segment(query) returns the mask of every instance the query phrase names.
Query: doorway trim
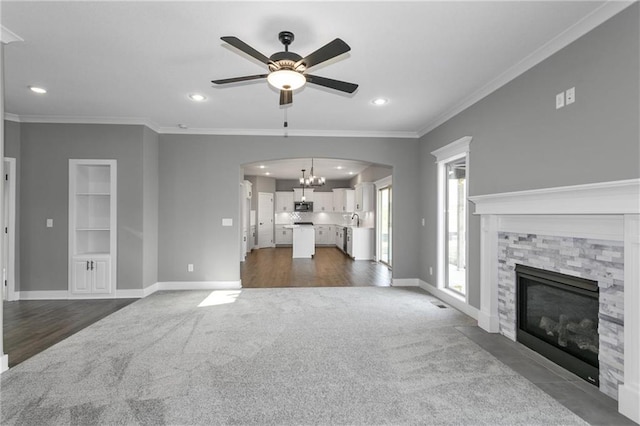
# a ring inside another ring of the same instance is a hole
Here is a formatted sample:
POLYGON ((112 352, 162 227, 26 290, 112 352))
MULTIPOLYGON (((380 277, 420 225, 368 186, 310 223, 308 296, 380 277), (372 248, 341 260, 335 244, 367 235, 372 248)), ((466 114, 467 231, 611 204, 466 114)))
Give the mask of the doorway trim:
POLYGON ((5 206, 7 214, 4 220, 3 227, 7 228, 5 233, 3 233, 3 248, 6 240, 6 245, 9 249, 7 255, 7 264, 3 266, 3 284, 6 280, 7 301, 12 301, 19 300, 19 293, 15 289, 15 261, 16 243, 15 234, 16 228, 15 224, 16 218, 16 158, 4 157, 4 182, 8 182, 8 191, 4 191, 4 196, 3 205, 5 206))
MULTIPOLYGON (((379 211, 380 207, 379 198, 379 191, 384 188, 392 186, 393 175, 389 175, 389 176, 374 182, 375 187, 376 199, 376 240, 375 261, 380 263, 381 244, 381 240, 379 237, 379 233, 381 229, 381 216, 379 211)), ((391 235, 391 245, 393 245, 393 238, 391 235)), ((393 257, 391 257, 391 265, 393 264, 393 257)), ((393 223, 393 217, 392 215, 391 223, 393 223)), ((392 266, 387 265, 391 270, 392 266)), ((391 254, 393 251, 391 248, 391 254)))

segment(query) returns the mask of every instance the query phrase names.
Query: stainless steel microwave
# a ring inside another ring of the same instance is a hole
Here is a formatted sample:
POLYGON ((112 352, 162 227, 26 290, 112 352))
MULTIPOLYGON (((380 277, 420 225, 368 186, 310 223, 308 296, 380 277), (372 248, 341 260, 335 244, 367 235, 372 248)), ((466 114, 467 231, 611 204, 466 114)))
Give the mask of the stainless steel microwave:
POLYGON ((299 212, 313 212, 313 202, 294 202, 294 211, 299 212))

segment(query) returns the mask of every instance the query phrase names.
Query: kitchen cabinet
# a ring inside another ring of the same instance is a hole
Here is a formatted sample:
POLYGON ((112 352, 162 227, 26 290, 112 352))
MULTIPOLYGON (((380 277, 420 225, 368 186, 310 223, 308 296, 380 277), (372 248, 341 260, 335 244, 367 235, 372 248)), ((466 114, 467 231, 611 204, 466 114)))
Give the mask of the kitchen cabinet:
POLYGON ((293 191, 277 191, 275 196, 276 212, 294 212, 294 195, 293 191))
POLYGON ((339 226, 336 227, 335 238, 335 244, 340 250, 344 251, 344 229, 346 228, 339 226))
POLYGON ((369 182, 364 182, 355 185, 355 212, 361 213, 365 212, 374 211, 374 184, 369 182))
POLYGON ((291 228, 284 227, 287 225, 276 225, 275 232, 275 241, 276 245, 293 245, 293 232, 291 228))
POLYGON ((347 254, 355 260, 372 260, 374 257, 374 228, 347 227, 347 254))
MULTIPOLYGON (((312 188, 304 188, 304 193, 305 199, 304 201, 310 202, 314 202, 314 189, 312 188)), ((294 188, 293 190, 294 198, 293 202, 299 202, 303 201, 302 198, 303 189, 301 188, 294 188)))
POLYGON ((315 225, 315 245, 330 245, 334 243, 334 240, 328 225, 315 225))
POLYGON ((333 192, 314 192, 313 196, 314 200, 314 212, 333 212, 333 192))
POLYGON ((69 159, 69 222, 68 289, 70 298, 96 298, 115 297, 116 277, 117 242, 116 238, 117 224, 117 161, 112 160, 69 159))
POLYGON ((333 212, 354 212, 355 191, 353 189, 343 188, 337 188, 333 190, 333 212))

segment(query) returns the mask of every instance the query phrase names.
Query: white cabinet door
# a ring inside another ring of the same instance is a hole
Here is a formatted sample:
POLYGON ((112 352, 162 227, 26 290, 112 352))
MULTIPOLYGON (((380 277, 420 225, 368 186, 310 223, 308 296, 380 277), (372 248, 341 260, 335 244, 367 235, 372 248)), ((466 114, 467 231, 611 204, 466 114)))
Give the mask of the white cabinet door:
MULTIPOLYGON (((304 193, 305 199, 304 201, 311 202, 315 201, 314 200, 314 189, 312 188, 304 188, 304 193)), ((303 201, 302 197, 303 189, 301 188, 294 188, 293 190, 294 198, 294 202, 299 202, 303 201)))
POLYGON ((355 185, 355 211, 359 213, 373 211, 374 209, 374 184, 369 182, 365 182, 355 185))
POLYGON ((314 212, 333 212, 333 192, 314 192, 314 212))
POLYGON ((91 293, 91 279, 90 260, 81 258, 79 259, 74 259, 73 263, 72 278, 72 293, 76 293, 80 294, 85 293, 91 293))
POLYGON ((347 253, 349 256, 353 256, 353 235, 352 228, 348 228, 347 231, 347 253))
POLYGON ((288 245, 294 244, 293 243, 293 229, 291 228, 285 228, 284 231, 284 243, 288 245))
POLYGON ((95 260, 92 260, 92 264, 93 268, 92 273, 92 293, 105 293, 107 294, 111 292, 110 265, 110 261, 107 259, 99 259, 95 260))
POLYGON ((333 207, 333 211, 338 212, 351 212, 355 211, 355 190, 342 188, 336 188, 338 189, 333 189, 334 193, 333 201, 334 203, 333 207))
POLYGON ((275 196, 276 200, 276 212, 293 212, 294 193, 290 191, 277 191, 275 196))
POLYGON ((354 212, 355 210, 355 190, 351 189, 347 189, 346 191, 345 189, 344 203, 344 207, 343 212, 354 212))

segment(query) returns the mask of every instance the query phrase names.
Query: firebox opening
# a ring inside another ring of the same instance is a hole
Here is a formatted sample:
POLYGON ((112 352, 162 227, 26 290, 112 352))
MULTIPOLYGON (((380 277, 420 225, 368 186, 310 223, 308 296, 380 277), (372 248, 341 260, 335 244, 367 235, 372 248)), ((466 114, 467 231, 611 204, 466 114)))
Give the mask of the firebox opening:
POLYGON ((597 282, 581 278, 516 264, 517 329, 516 336, 518 341, 593 384, 599 386, 599 339, 598 330, 599 294, 597 282))

